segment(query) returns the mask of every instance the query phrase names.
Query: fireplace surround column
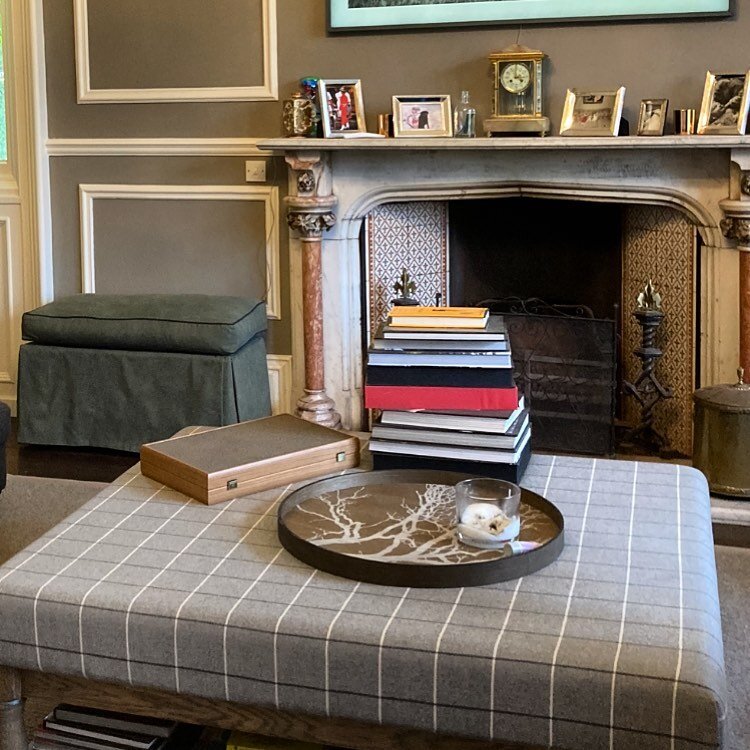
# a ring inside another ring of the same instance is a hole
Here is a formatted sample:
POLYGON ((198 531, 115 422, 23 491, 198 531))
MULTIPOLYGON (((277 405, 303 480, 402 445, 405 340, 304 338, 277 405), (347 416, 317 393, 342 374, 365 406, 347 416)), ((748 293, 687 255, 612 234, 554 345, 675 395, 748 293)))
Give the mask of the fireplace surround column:
POLYGON ((727 239, 734 241, 739 252, 739 292, 740 298, 739 311, 740 333, 740 366, 744 368, 746 372, 750 372, 750 171, 742 171, 741 188, 742 198, 738 200, 726 199, 720 204, 725 216, 721 223, 722 232, 727 239))
POLYGON ((321 425, 337 428, 341 425, 340 415, 335 411, 335 403, 325 392, 322 275, 322 235, 333 226, 336 220, 333 210, 337 203, 336 197, 330 193, 327 164, 319 152, 307 152, 303 154, 287 154, 286 160, 295 178, 296 193, 286 198, 287 220, 291 229, 297 232, 302 246, 302 271, 305 379, 304 395, 297 401, 296 415, 321 425))

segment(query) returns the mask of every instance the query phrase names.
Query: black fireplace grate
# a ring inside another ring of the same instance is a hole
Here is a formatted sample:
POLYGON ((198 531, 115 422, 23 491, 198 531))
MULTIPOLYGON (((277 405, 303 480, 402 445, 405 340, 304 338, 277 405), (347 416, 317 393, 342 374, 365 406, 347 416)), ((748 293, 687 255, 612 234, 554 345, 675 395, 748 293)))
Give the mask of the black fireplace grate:
POLYGON ((504 315, 511 345, 516 383, 530 407, 534 449, 596 455, 611 455, 614 451, 614 422, 617 381, 617 332, 615 320, 595 319, 590 310, 581 306, 553 306, 538 300, 487 300, 479 304, 504 315))

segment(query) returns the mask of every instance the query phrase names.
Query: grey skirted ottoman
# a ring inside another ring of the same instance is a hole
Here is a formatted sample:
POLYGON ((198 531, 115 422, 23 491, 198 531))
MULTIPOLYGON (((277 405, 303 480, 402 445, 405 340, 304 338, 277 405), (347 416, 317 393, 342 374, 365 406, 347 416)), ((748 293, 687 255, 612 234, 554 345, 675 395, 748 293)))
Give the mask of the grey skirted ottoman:
POLYGON ((6 453, 6 445, 10 432, 10 408, 4 403, 0 402, 0 492, 6 487, 7 470, 6 453))
POLYGON ((118 295, 84 294, 55 301, 23 315, 22 332, 28 343, 20 349, 18 391, 18 441, 29 444, 99 447, 136 452, 143 443, 166 438, 189 424, 220 426, 271 414, 266 357, 265 334, 267 323, 265 303, 245 298, 203 295, 118 295))

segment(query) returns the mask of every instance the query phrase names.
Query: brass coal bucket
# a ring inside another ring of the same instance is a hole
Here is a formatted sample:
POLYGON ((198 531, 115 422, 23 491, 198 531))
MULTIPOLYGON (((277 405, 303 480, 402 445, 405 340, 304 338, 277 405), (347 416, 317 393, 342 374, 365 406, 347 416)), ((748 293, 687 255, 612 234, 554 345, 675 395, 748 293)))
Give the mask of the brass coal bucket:
POLYGON ((724 384, 703 388, 695 392, 693 397, 695 402, 693 464, 706 475, 711 491, 718 494, 750 498, 750 385, 743 383, 743 370, 738 370, 739 381, 736 385, 724 384))

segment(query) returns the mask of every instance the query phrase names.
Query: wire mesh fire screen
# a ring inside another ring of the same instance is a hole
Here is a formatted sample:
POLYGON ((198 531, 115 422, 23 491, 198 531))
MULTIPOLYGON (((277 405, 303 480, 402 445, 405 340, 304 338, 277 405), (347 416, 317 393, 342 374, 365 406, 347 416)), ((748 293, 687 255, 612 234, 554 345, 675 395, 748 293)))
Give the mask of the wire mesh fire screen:
POLYGON ((551 306, 539 300, 502 299, 478 303, 504 315, 511 344, 516 384, 530 406, 534 449, 601 455, 614 453, 614 422, 617 381, 617 331, 615 320, 596 319, 588 308, 581 306, 551 306))

